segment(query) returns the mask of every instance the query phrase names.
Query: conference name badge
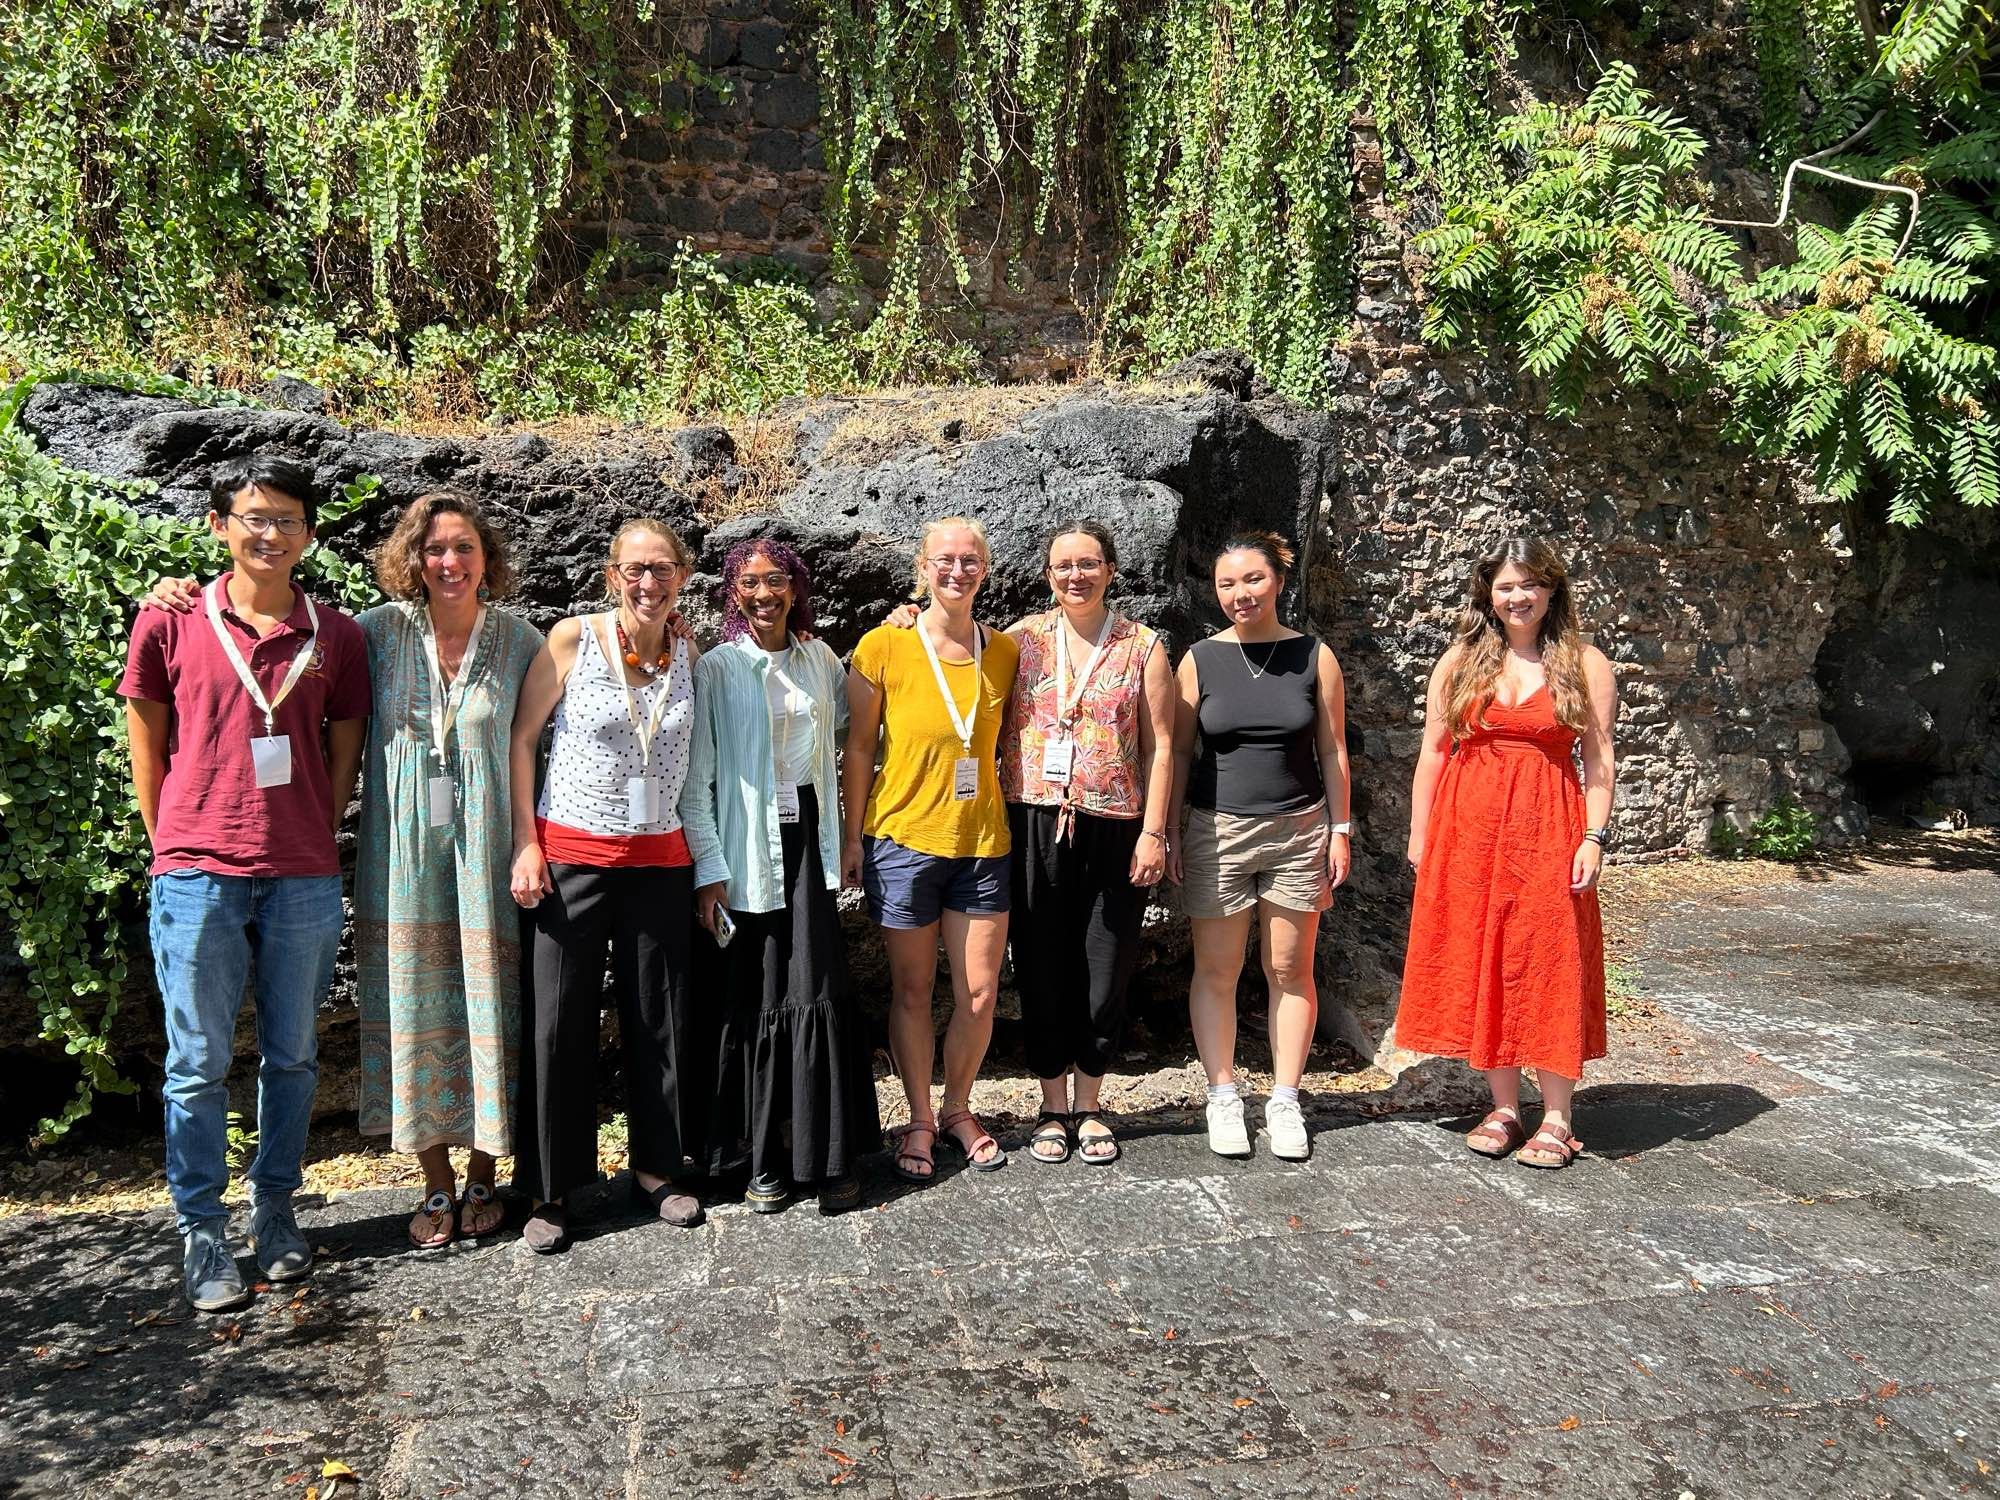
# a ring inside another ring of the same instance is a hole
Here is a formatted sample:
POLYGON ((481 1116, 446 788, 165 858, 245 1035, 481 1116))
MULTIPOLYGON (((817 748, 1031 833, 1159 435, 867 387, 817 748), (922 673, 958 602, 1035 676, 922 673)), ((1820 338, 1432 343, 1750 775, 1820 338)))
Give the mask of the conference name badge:
POLYGON ((258 790, 289 785, 292 780, 292 761, 289 735, 271 735, 264 737, 251 737, 250 744, 253 761, 254 785, 258 790))

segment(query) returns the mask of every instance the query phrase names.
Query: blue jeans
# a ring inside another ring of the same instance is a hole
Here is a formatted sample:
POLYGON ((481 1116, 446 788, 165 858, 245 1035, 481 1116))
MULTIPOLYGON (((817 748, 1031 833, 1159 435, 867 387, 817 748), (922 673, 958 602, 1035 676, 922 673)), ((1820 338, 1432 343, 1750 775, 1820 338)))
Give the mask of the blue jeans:
POLYGON ((316 1015, 330 985, 343 919, 340 877, 243 877, 180 869, 153 878, 150 934, 168 1041, 164 1088, 167 1179, 181 1231, 226 1213, 221 1197, 227 1185, 226 1080, 245 988, 253 973, 260 1058, 257 1117, 258 1147, 248 1174, 254 1202, 296 1191, 317 1081, 316 1015))

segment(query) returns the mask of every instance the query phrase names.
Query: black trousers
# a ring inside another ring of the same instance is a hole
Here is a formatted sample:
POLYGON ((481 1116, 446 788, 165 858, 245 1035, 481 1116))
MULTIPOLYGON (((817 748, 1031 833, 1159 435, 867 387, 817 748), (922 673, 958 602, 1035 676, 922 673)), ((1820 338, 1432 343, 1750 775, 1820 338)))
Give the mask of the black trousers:
POLYGON ((1140 833, 1140 819, 1106 819, 1077 812, 1069 841, 1056 841, 1057 808, 1009 803, 1013 849, 1010 931, 1014 969, 1022 1005, 1026 1061, 1038 1078, 1053 1079, 1074 1067, 1091 1076, 1103 1076, 1117 1052, 1124 1026, 1128 985, 1136 959, 1148 892, 1129 880, 1130 862, 1140 833))
POLYGON ((692 868, 610 868, 550 863, 552 890, 534 910, 514 1184, 544 1200, 557 1199, 596 1179, 599 1042, 607 946, 619 1014, 630 1166, 667 1179, 685 1175, 684 1158, 699 1149, 693 1126, 707 1091, 690 1073, 701 1051, 691 1033, 691 960, 694 923, 692 868))

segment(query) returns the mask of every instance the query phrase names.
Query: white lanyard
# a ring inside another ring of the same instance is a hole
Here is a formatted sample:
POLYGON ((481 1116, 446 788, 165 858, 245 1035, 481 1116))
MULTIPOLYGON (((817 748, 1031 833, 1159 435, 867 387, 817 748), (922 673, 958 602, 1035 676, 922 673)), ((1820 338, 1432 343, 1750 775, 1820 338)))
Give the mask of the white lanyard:
POLYGON ((444 683, 436 635, 428 608, 420 608, 420 630, 431 683, 431 742, 440 770, 444 765, 447 740, 465 696, 471 674, 469 670, 475 658, 486 617, 486 609, 482 605, 478 610, 462 656, 459 671, 449 687, 444 683))
POLYGON ((971 754, 973 736, 977 724, 982 682, 980 671, 984 636, 975 622, 971 662, 974 668, 973 696, 969 718, 960 712, 942 669, 941 662, 923 622, 920 618, 915 627, 953 727, 960 739, 967 755, 971 754))
MULTIPOLYGON (((681 658, 679 642, 674 642, 671 649, 671 663, 664 677, 657 679, 663 690, 648 715, 642 719, 636 694, 625 672, 620 654, 607 650, 606 655, 625 695, 629 718, 639 744, 642 778, 650 775, 650 750, 672 700, 674 680, 681 658)), ((600 648, 606 635, 615 641, 615 612, 603 615, 605 635, 599 638, 600 648)))
POLYGON ((207 613, 215 634, 254 705, 263 715, 267 737, 275 736, 275 713, 291 692, 307 668, 314 651, 318 621, 316 608, 309 595, 304 598, 311 632, 299 648, 275 697, 267 700, 261 686, 224 623, 221 615, 222 580, 217 578, 207 592, 207 613))
POLYGON ((1063 618, 1059 614, 1055 623, 1056 689, 1057 714, 1056 721, 1058 729, 1073 721, 1084 696, 1090 677, 1105 653, 1118 619, 1115 611, 1109 611, 1099 636, 1079 675, 1074 696, 1070 695, 1067 685, 1069 654, 1063 618))

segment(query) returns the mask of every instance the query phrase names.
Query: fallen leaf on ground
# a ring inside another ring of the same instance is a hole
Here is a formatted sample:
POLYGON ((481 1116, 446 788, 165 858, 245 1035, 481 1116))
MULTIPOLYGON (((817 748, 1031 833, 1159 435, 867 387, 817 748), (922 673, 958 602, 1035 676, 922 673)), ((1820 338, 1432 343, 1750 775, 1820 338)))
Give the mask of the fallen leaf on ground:
POLYGON ((1163 1339, 1170 1341, 1178 1339, 1177 1328, 1170 1327, 1164 1332, 1163 1339))
POLYGON ((1145 1405, 1151 1410, 1160 1415, 1174 1414, 1177 1410, 1173 1406, 1151 1401, 1147 1401, 1145 1405))
POLYGON ((847 1429, 847 1425, 844 1418, 837 1418, 835 1424, 835 1430, 836 1436, 844 1436, 847 1429))
POLYGON ((1236 1408, 1241 1409, 1250 1407, 1256 1404, 1253 1398, 1243 1397, 1234 1398, 1233 1404, 1236 1408))
POLYGON ((841 1451, 829 1446, 822 1449, 823 1453, 834 1460, 838 1464, 844 1467, 853 1465, 855 1460, 841 1451))
POLYGON ((1580 1416, 1570 1415, 1561 1420, 1558 1424, 1559 1429, 1563 1431, 1573 1431, 1581 1426, 1580 1416))

